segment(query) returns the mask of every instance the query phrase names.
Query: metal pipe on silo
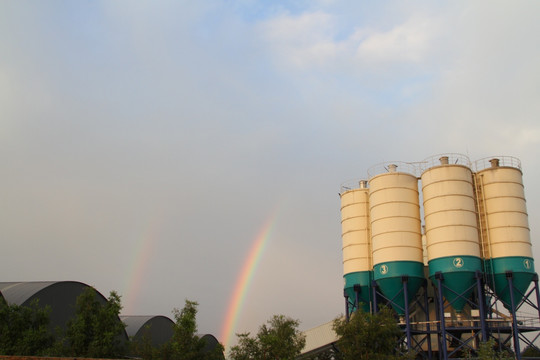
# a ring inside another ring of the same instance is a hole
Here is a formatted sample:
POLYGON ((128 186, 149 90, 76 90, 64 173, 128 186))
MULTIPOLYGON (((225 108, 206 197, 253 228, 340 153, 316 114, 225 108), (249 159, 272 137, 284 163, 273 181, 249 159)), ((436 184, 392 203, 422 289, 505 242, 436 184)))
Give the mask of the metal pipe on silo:
POLYGON ((435 283, 435 275, 439 272, 443 274, 443 295, 459 315, 474 289, 476 271, 480 271, 482 267, 472 171, 469 166, 470 162, 467 157, 459 154, 449 154, 438 158, 440 163, 436 164, 436 157, 432 157, 425 160, 426 167, 421 176, 424 211, 426 243, 429 271, 429 276, 435 283))
POLYGON ((486 256, 484 265, 488 280, 488 284, 501 300, 506 308, 510 310, 512 296, 517 304, 519 303, 535 275, 534 265, 522 175, 520 159, 512 157, 502 156, 483 159, 476 161, 476 170, 477 194, 479 205, 479 213, 483 250, 486 256), (507 274, 510 270, 513 274, 512 278, 513 292, 509 292, 507 274))
MULTIPOLYGON (((373 277, 382 294, 391 300, 392 305, 399 315, 405 315, 405 304, 410 302, 424 281, 419 198, 417 177, 409 172, 398 171, 398 164, 391 164, 384 168, 388 172, 380 173, 369 178, 369 200, 371 223, 371 234, 373 261, 373 277), (403 275, 408 277, 407 282, 402 283, 403 275), (404 298, 403 293, 407 293, 407 299, 404 298), (406 291, 403 290, 406 285, 406 291)), ((400 167, 407 168, 407 164, 403 163, 400 167)))
POLYGON ((342 248, 343 255, 344 291, 346 295, 349 299, 355 299, 349 310, 352 314, 360 305, 364 311, 370 312, 371 295, 372 265, 369 212, 369 191, 366 180, 362 180, 352 186, 342 186, 341 200, 342 248))

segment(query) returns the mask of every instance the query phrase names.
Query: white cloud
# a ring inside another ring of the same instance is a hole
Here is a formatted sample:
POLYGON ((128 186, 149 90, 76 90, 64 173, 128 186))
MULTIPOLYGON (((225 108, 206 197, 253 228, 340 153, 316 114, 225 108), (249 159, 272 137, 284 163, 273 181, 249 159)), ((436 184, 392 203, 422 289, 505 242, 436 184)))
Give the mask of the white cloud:
POLYGON ((360 39, 356 54, 360 60, 370 62, 401 62, 405 61, 416 62, 420 62, 424 60, 432 48, 433 44, 440 32, 438 22, 433 18, 415 16, 387 31, 378 31, 359 29, 352 38, 360 39))
POLYGON ((312 67, 314 65, 321 65, 330 59, 335 58, 340 45, 332 40, 334 29, 334 20, 331 15, 321 12, 316 12, 312 13, 305 13, 299 16, 281 15, 266 21, 260 24, 261 37, 269 44, 272 49, 281 60, 292 64, 297 67, 304 68, 312 67))
POLYGON ((442 19, 428 15, 418 14, 406 17, 397 23, 389 29, 358 26, 345 36, 341 33, 343 29, 339 27, 339 18, 332 14, 319 11, 296 16, 284 14, 266 21, 260 24, 260 30, 263 40, 267 42, 273 54, 280 63, 302 69, 322 69, 340 72, 354 71, 367 72, 375 68, 380 69, 382 65, 396 64, 409 62, 416 63, 428 62, 433 54, 440 50, 442 19))
POLYGON ((515 137, 516 146, 521 146, 526 148, 533 147, 538 147, 540 144, 540 125, 532 128, 523 128, 518 131, 515 137))
POLYGON ((446 23, 454 25, 447 26, 445 31, 453 35, 446 44, 448 57, 438 76, 438 81, 433 84, 433 91, 427 102, 418 107, 412 115, 422 128, 436 130, 456 144, 473 146, 477 149, 490 153, 500 153, 506 150, 510 153, 531 151, 538 138, 538 122, 540 89, 537 84, 540 80, 540 71, 537 65, 540 61, 540 50, 536 35, 540 30, 540 24, 532 13, 538 10, 527 6, 520 7, 504 3, 493 5, 482 2, 475 2, 459 9, 446 23))

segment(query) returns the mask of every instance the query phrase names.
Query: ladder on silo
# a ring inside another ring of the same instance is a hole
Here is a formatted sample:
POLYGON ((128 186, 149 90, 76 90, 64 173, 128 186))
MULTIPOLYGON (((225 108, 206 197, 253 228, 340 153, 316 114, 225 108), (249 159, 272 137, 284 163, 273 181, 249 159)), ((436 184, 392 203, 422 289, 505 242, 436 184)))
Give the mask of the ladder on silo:
POLYGON ((475 193, 476 201, 476 208, 477 216, 479 227, 479 234, 481 246, 481 251, 483 259, 489 259, 491 254, 491 245, 489 239, 489 235, 487 219, 487 214, 485 208, 485 201, 483 187, 483 180, 482 176, 477 174, 478 173, 473 173, 473 181, 475 193))

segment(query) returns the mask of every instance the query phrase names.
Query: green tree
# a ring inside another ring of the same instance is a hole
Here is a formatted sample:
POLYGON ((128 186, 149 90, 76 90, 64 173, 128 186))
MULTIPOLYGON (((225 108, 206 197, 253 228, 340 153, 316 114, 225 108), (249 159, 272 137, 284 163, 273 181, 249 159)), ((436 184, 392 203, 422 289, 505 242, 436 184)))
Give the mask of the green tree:
POLYGON ((205 344, 197 335, 197 329, 196 316, 198 303, 193 301, 185 300, 185 307, 181 310, 173 309, 173 313, 175 321, 173 328, 172 346, 173 352, 182 358, 187 360, 192 359, 197 359, 205 344))
POLYGON ((161 360, 224 360, 224 349, 222 345, 213 346, 213 344, 207 344, 205 339, 197 335, 197 327, 196 316, 198 311, 196 302, 185 300, 185 306, 181 310, 173 309, 174 320, 173 331, 173 336, 168 342, 158 347, 152 346, 150 336, 150 328, 146 329, 141 339, 133 343, 131 348, 133 355, 148 360, 158 359, 161 360))
POLYGON ((50 307, 39 307, 39 301, 36 299, 31 302, 29 306, 9 305, 0 300, 0 354, 7 355, 48 355, 55 343, 55 339, 49 328, 50 316, 50 307))
POLYGON ((338 343, 338 347, 344 360, 379 359, 388 359, 392 358, 397 345, 398 341, 401 336, 401 332, 390 308, 384 308, 376 314, 367 313, 359 309, 353 314, 348 322, 342 317, 338 318, 334 320, 333 328, 339 338, 338 343))
POLYGON ((525 357, 535 357, 540 358, 540 351, 536 346, 532 345, 530 346, 529 346, 522 352, 522 356, 525 357))
POLYGON ((75 316, 68 322, 66 336, 66 341, 67 345, 66 354, 74 356, 101 357, 114 357, 123 356, 126 351, 124 342, 122 338, 124 333, 125 325, 119 319, 119 313, 122 308, 121 304, 120 297, 115 291, 111 291, 108 301, 104 304, 99 301, 97 293, 94 289, 89 287, 82 292, 77 299, 75 316))
POLYGON ((186 300, 182 310, 174 309, 173 312, 175 323, 173 327, 174 333, 169 345, 162 348, 161 358, 165 359, 184 360, 217 360, 223 358, 223 347, 220 343, 216 348, 205 352, 206 341, 197 335, 197 324, 196 319, 198 302, 186 300))
POLYGON ((232 360, 243 360, 260 359, 260 347, 257 338, 250 337, 250 332, 246 333, 236 334, 238 338, 238 344, 232 347, 230 352, 230 356, 232 360))
POLYGON ((478 360, 489 360, 493 359, 504 360, 509 360, 513 358, 508 352, 504 351, 500 352, 496 345, 495 339, 492 338, 487 341, 479 343, 478 354, 478 360))
POLYGON ((143 330, 142 336, 136 340, 132 340, 130 348, 130 354, 145 360, 161 359, 160 347, 156 347, 152 344, 151 335, 151 328, 147 325, 143 330))
POLYGON ((296 358, 301 352, 305 344, 305 336, 297 329, 300 321, 289 318, 283 315, 275 315, 260 327, 256 337, 251 338, 249 333, 237 334, 238 338, 238 344, 232 347, 230 353, 231 360, 250 360, 254 359, 261 360, 269 359, 276 360, 291 360, 296 358))

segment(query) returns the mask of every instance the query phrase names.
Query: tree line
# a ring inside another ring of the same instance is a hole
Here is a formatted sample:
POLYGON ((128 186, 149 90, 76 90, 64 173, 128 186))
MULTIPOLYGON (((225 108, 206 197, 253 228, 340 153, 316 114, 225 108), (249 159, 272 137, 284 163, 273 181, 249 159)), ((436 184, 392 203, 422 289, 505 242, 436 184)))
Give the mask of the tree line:
MULTIPOLYGON (((122 337, 126 327, 119 319, 119 314, 122 308, 120 296, 115 292, 111 292, 105 305, 100 302, 93 288, 88 288, 77 298, 75 315, 68 322, 64 330, 58 329, 51 331, 49 327, 49 318, 50 308, 40 306, 37 300, 26 306, 0 304, 0 354, 10 355, 65 356, 73 357, 114 358, 135 357, 147 360, 224 360, 224 347, 220 344, 211 351, 205 351, 205 341, 197 336, 197 302, 186 300, 182 310, 174 309, 173 337, 161 346, 152 346, 149 330, 137 341, 126 342, 122 337)), ((407 359, 395 353, 401 332, 390 309, 384 309, 375 315, 357 311, 348 322, 341 316, 334 321, 333 329, 339 338, 336 348, 324 354, 303 358, 313 360, 332 359, 336 360, 369 359, 407 359)), ((299 321, 283 315, 274 315, 267 323, 262 325, 254 336, 249 333, 236 334, 238 339, 237 345, 233 346, 228 353, 228 360, 292 360, 298 358, 305 345, 305 336, 298 329, 299 321)))
MULTIPOLYGON (((160 359, 169 360, 224 360, 224 350, 221 343, 211 351, 205 351, 205 341, 197 336, 197 302, 186 300, 182 310, 174 309, 173 337, 161 346, 152 346, 149 330, 137 341, 126 342, 124 337, 125 325, 118 319, 122 308, 120 296, 112 290, 106 303, 99 302, 96 290, 90 287, 82 292, 77 298, 75 316, 66 323, 65 329, 50 330, 49 321, 50 308, 41 306, 37 299, 28 306, 9 305, 0 301, 0 354, 12 355, 57 356, 101 358, 115 358, 136 357, 148 360, 160 359)), ((353 316, 349 323, 339 318, 335 320, 334 329, 341 339, 339 343, 340 352, 332 355, 332 359, 363 359, 366 355, 392 354, 400 332, 389 312, 384 311, 379 314, 371 315, 353 316)), ((260 327, 256 335, 252 336, 248 333, 236 334, 239 342, 230 349, 228 356, 229 360, 256 360, 275 359, 292 360, 299 356, 305 345, 305 337, 298 329, 299 321, 283 315, 274 315, 268 322, 260 327)))
MULTIPOLYGON (((97 293, 93 288, 88 288, 77 298, 75 315, 68 322, 64 330, 58 329, 51 331, 49 325, 50 307, 41 307, 36 299, 28 306, 8 305, 0 299, 0 355, 54 356, 108 358, 122 358, 131 357, 149 360, 225 360, 224 349, 221 343, 209 350, 204 339, 197 336, 197 302, 186 300, 182 310, 174 309, 173 335, 169 341, 159 346, 152 345, 149 330, 137 341, 126 342, 123 336, 126 327, 118 318, 122 308, 119 294, 112 291, 104 304, 98 300, 97 293)), ((283 315, 275 315, 259 328, 258 334, 243 333, 237 334, 238 342, 228 352, 228 360, 291 360, 295 359, 312 360, 413 359, 418 355, 397 347, 403 335, 396 320, 394 312, 389 308, 384 308, 375 315, 358 310, 347 321, 342 315, 333 321, 333 329, 338 339, 334 347, 325 352, 310 356, 300 355, 305 345, 305 336, 298 329, 299 321, 283 315)), ((499 352, 492 341, 481 344, 476 358, 466 353, 465 358, 488 359, 509 359, 511 354, 499 352)), ((525 353, 535 350, 527 349, 525 353)))
POLYGON ((120 296, 114 291, 111 292, 106 303, 99 302, 96 289, 88 287, 77 297, 75 314, 67 323, 65 329, 58 328, 50 330, 50 306, 41 307, 38 300, 34 300, 28 307, 5 303, 0 297, 0 354, 7 355, 84 357, 93 358, 115 358, 136 357, 145 359, 184 360, 224 360, 223 348, 220 344, 209 351, 206 347, 205 340, 197 336, 196 316, 198 303, 186 299, 184 308, 174 310, 173 336, 169 341, 159 347, 151 346, 149 336, 144 336, 141 340, 130 342, 124 340, 125 324, 118 319, 122 308, 120 296))

